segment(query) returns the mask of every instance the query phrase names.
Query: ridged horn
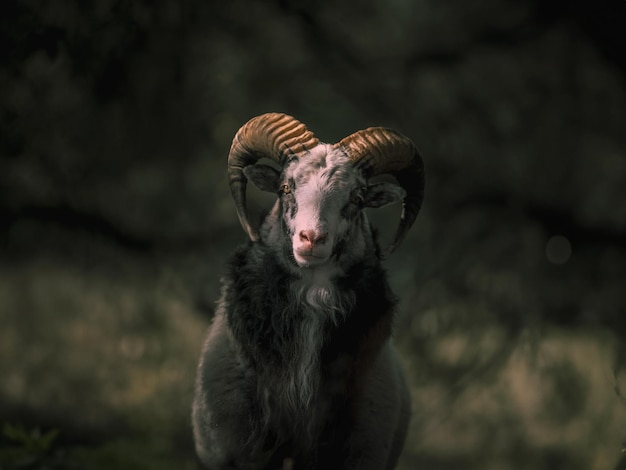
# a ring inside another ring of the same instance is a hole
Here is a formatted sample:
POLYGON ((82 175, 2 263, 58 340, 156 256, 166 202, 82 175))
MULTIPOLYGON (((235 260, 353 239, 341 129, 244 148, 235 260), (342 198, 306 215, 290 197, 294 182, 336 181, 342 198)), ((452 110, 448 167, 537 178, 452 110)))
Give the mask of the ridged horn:
POLYGON ((247 166, 256 163, 259 159, 264 157, 275 161, 282 165, 288 160, 301 157, 318 144, 319 140, 301 122, 290 116, 280 113, 268 113, 252 118, 238 130, 233 140, 228 157, 228 170, 229 184, 240 222, 242 226, 252 241, 258 241, 259 237, 258 233, 249 223, 247 210, 246 195, 247 178, 242 170, 247 166))
POLYGON ((424 168, 421 156, 417 148, 409 138, 393 130, 380 127, 371 127, 354 133, 334 145, 341 148, 357 168, 361 170, 367 178, 383 174, 391 174, 406 192, 406 196, 403 202, 401 218, 393 242, 383 253, 384 257, 391 254, 403 240, 406 234, 416 219, 422 203, 424 192, 424 168))

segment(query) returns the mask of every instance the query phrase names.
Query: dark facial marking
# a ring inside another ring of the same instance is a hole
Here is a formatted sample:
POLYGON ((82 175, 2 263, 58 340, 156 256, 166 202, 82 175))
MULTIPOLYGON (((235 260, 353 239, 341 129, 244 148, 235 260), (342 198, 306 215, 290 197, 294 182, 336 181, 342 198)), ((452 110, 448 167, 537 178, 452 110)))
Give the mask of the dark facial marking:
POLYGON ((284 216, 289 219, 293 219, 297 212, 297 203, 294 196, 295 186, 295 182, 290 178, 284 183, 280 186, 278 193, 281 203, 284 216))

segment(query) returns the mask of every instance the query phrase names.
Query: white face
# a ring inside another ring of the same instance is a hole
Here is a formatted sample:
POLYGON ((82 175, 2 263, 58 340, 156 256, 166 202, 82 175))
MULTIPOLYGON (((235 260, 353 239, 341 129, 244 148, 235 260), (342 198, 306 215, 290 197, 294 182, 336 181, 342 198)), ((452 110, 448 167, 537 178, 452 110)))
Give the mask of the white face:
POLYGON ((286 168, 281 189, 283 216, 291 237, 293 255, 297 264, 302 267, 311 267, 326 264, 333 254, 337 243, 348 235, 350 226, 361 213, 367 188, 365 179, 354 170, 349 160, 340 152, 321 152, 307 157, 306 160, 295 162, 286 168))
POLYGON ((356 248, 358 230, 365 229, 365 218, 363 212, 364 207, 379 207, 404 199, 405 193, 398 185, 387 183, 369 184, 342 151, 325 144, 321 144, 304 157, 286 164, 281 174, 265 165, 251 165, 243 171, 261 190, 277 191, 280 199, 277 207, 281 212, 283 231, 290 238, 293 258, 298 266, 305 268, 312 268, 328 264, 349 243, 351 248, 356 248))

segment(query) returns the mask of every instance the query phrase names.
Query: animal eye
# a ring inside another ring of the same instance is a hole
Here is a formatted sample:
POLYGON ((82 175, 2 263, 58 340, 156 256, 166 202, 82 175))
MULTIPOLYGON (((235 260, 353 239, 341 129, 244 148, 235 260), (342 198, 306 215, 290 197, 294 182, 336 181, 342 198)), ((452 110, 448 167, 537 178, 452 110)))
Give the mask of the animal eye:
POLYGON ((360 205, 363 201, 363 199, 359 194, 355 194, 351 197, 350 202, 356 205, 360 205))
POLYGON ((289 185, 287 184, 283 184, 282 186, 281 184, 280 190, 282 193, 287 194, 291 193, 291 189, 289 185))

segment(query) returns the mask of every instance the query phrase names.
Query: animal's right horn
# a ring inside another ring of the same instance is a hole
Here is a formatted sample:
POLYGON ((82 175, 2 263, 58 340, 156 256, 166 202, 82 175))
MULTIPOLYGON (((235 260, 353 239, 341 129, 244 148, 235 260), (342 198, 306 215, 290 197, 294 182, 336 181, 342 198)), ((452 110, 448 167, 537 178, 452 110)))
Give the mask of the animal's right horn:
POLYGON ((256 230, 250 225, 247 214, 246 193, 247 179, 243 171, 246 166, 254 164, 262 157, 271 159, 282 165, 287 160, 301 157, 320 142, 306 126, 291 116, 279 113, 267 113, 251 119, 239 129, 233 140, 228 157, 228 170, 229 184, 240 222, 242 226, 252 241, 258 241, 259 236, 256 230))
POLYGON ((341 148, 356 167, 360 169, 367 178, 386 173, 393 175, 402 188, 406 191, 406 196, 403 202, 400 222, 394 239, 390 246, 384 251, 384 256, 391 254, 403 240, 407 232, 415 220, 421 207, 424 193, 424 166, 421 156, 414 143, 407 137, 393 130, 380 127, 371 127, 354 133, 338 142, 335 146, 341 148))

